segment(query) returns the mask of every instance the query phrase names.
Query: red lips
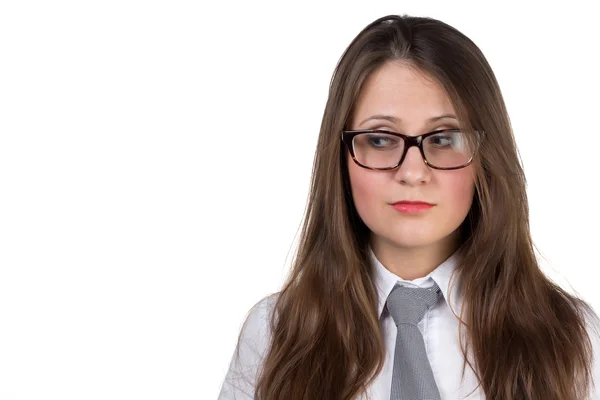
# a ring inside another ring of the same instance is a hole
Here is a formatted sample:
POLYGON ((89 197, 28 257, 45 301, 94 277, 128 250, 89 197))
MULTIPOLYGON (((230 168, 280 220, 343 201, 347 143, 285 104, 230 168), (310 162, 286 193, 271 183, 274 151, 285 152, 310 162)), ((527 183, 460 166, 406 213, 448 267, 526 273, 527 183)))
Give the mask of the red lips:
POLYGON ((419 201, 398 201, 400 202, 392 203, 392 207, 398 211, 405 214, 418 214, 427 210, 433 207, 434 205, 430 203, 419 201))
POLYGON ((432 206, 433 204, 427 202, 419 201, 399 201, 391 204, 394 205, 398 205, 402 204, 411 205, 415 205, 432 206))

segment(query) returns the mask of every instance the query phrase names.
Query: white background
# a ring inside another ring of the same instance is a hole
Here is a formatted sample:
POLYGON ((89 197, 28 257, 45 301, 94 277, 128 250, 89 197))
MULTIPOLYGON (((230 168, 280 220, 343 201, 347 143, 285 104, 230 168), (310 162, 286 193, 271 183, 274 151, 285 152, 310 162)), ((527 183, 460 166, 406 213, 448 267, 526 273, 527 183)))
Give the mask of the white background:
POLYGON ((469 4, 462 2, 320 2, 316 5, 287 5, 250 2, 114 1, 3 1, 0 6, 0 399, 216 399, 247 310, 262 297, 278 290, 287 271, 304 210, 312 161, 331 74, 342 52, 358 32, 371 21, 386 14, 403 13, 438 18, 458 28, 478 44, 492 65, 503 91, 528 178, 532 232, 545 271, 572 292, 577 292, 599 309, 597 242, 600 217, 597 199, 600 167, 598 25, 590 2, 569 2, 559 6, 533 2, 469 4))

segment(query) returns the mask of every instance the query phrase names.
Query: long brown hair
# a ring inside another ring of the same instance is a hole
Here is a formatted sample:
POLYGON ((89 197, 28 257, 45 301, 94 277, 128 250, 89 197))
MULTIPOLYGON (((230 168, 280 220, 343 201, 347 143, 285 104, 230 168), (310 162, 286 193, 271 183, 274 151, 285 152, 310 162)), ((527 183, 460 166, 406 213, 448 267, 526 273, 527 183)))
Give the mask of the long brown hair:
POLYGON ((461 226, 460 264, 456 270, 463 294, 461 348, 466 362, 474 370, 487 399, 559 399, 570 400, 586 398, 591 381, 592 344, 587 332, 586 317, 595 313, 589 304, 562 289, 543 274, 536 258, 530 233, 526 181, 502 95, 494 73, 480 50, 468 37, 447 24, 431 18, 391 15, 376 20, 363 29, 344 52, 333 75, 316 149, 309 197, 298 248, 289 276, 277 298, 270 323, 271 341, 257 379, 256 398, 262 400, 352 399, 363 392, 381 371, 384 360, 384 348, 377 311, 378 300, 368 260, 369 231, 357 214, 350 192, 345 152, 339 134, 347 125, 365 78, 388 60, 408 61, 438 80, 447 91, 464 129, 485 131, 477 156, 475 192, 471 210, 461 226), (466 356, 470 350, 474 363, 466 356))

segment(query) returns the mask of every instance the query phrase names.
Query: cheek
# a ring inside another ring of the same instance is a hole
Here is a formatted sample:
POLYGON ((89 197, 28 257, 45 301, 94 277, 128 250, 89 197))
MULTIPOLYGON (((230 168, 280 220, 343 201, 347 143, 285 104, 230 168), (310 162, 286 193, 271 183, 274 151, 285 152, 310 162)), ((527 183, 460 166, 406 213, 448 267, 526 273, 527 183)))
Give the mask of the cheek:
POLYGON ((349 156, 347 166, 349 174, 352 197, 359 216, 368 224, 373 218, 380 208, 382 208, 386 200, 384 196, 385 181, 384 180, 386 175, 357 166, 349 156))
POLYGON ((473 168, 468 167, 462 170, 450 171, 455 173, 442 175, 439 180, 443 197, 440 198, 440 202, 445 203, 447 207, 452 208, 453 210, 462 214, 466 213, 470 209, 475 189, 473 168))

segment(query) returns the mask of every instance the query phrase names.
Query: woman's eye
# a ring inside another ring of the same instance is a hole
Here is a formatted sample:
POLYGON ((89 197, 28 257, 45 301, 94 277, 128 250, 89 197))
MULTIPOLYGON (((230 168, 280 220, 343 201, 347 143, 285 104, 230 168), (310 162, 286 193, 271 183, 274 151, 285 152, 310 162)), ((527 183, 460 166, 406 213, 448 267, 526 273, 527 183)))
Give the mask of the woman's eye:
POLYGON ((452 136, 444 135, 437 135, 431 138, 430 138, 429 142, 434 145, 441 147, 447 146, 451 146, 453 143, 453 138, 452 136))
POLYGON ((370 135, 368 139, 369 144, 373 147, 376 148, 383 148, 395 146, 397 144, 397 140, 394 138, 390 136, 376 135, 370 135))

